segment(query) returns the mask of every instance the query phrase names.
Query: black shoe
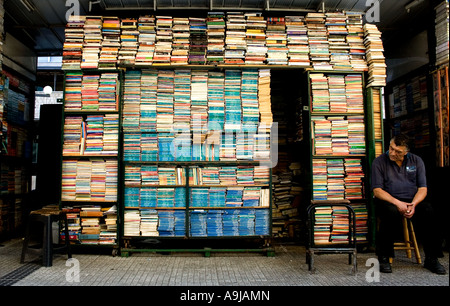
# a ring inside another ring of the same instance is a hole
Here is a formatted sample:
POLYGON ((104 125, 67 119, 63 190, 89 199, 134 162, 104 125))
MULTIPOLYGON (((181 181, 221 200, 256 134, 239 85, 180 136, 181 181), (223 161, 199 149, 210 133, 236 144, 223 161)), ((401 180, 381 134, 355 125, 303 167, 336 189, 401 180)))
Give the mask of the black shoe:
POLYGON ((447 274, 446 273, 446 271, 444 267, 439 263, 438 259, 432 258, 430 259, 425 259, 424 268, 425 268, 436 274, 443 275, 447 274))
POLYGON ((388 257, 380 257, 379 260, 379 268, 381 273, 392 273, 392 270, 390 262, 388 257))

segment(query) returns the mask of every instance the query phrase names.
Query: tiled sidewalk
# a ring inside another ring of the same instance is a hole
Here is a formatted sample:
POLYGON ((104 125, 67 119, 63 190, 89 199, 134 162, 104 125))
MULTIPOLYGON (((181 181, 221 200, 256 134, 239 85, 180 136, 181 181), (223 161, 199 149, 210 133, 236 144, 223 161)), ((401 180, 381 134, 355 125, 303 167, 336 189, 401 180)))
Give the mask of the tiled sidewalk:
MULTIPOLYGON (((316 274, 310 274, 305 259, 305 247, 287 244, 275 244, 275 257, 268 257, 262 254, 238 253, 211 253, 210 258, 197 253, 174 253, 166 255, 151 253, 134 253, 128 257, 92 254, 74 254, 73 257, 79 266, 79 282, 72 272, 77 268, 73 263, 67 263, 67 255, 55 255, 52 267, 42 267, 35 257, 27 255, 27 264, 20 264, 21 240, 5 241, 0 249, 0 285, 25 286, 189 286, 449 286, 449 274, 441 276, 433 274, 405 256, 403 252, 398 251, 393 267, 393 274, 380 274, 380 282, 368 282, 365 275, 372 276, 369 270, 372 266, 366 266, 367 259, 375 258, 374 253, 359 253, 357 258, 358 268, 356 275, 352 275, 347 255, 315 255, 316 274)), ((439 260, 449 271, 449 253, 444 251, 445 257, 439 260)))

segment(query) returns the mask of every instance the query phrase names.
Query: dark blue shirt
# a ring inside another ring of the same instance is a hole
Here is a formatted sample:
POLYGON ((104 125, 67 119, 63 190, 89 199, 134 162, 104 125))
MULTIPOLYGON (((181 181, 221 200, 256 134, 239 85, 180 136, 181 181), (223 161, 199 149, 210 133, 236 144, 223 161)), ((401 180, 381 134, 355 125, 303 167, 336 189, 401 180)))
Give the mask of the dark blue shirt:
POLYGON ((402 166, 400 168, 395 162, 390 160, 388 152, 381 155, 374 160, 372 164, 372 189, 381 188, 392 196, 398 199, 413 199, 419 187, 427 187, 425 166, 423 160, 415 154, 409 153, 405 156, 402 166))

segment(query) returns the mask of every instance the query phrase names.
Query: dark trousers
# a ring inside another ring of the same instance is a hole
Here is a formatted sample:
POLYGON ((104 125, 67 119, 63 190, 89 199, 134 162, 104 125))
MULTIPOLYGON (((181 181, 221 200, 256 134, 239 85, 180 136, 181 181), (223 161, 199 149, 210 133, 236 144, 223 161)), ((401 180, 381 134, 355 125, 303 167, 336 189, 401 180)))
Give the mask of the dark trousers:
MULTIPOLYGON (((376 199, 375 204, 376 213, 379 223, 378 233, 376 239, 376 255, 384 257, 394 257, 394 251, 393 246, 399 232, 401 233, 402 216, 395 205, 382 200, 376 199)), ((422 243, 426 258, 436 258, 442 256, 442 246, 439 229, 437 225, 437 221, 431 203, 424 201, 416 206, 414 215, 411 219, 413 223, 416 236, 418 241, 422 243)), ((402 200, 409 203, 412 200, 402 200)))

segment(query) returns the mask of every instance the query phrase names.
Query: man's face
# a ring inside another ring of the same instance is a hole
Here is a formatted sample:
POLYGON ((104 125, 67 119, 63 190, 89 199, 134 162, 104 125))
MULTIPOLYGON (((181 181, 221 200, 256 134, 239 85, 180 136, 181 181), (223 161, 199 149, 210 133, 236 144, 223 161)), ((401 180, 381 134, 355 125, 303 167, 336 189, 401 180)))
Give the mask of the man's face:
POLYGON ((389 151, 389 156, 390 160, 395 161, 403 161, 403 160, 407 153, 407 149, 406 146, 396 146, 394 142, 392 141, 390 142, 389 151))

